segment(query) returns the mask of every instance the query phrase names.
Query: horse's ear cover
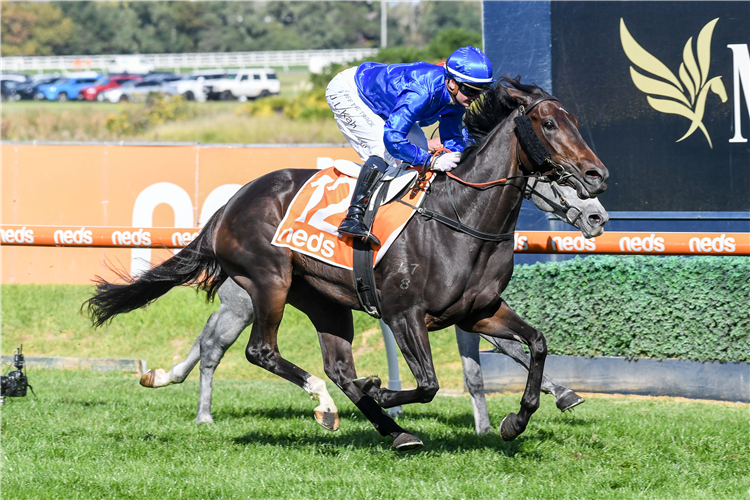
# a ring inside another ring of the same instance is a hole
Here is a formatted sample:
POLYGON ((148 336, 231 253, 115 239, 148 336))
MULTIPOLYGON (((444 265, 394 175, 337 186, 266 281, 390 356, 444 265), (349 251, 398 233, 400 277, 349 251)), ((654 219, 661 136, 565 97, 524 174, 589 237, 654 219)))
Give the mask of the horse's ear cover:
POLYGON ((551 155, 539 139, 528 116, 524 114, 519 116, 514 119, 516 126, 516 131, 519 140, 524 150, 536 166, 542 166, 551 155))

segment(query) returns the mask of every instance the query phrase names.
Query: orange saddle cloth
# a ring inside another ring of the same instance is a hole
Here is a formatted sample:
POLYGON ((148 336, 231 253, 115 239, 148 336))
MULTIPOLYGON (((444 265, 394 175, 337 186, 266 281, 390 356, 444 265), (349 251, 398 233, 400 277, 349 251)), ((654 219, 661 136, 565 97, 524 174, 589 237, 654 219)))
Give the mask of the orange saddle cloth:
MULTIPOLYGON (((332 265, 352 270, 353 262, 353 238, 349 236, 340 237, 337 229, 346 215, 357 179, 341 173, 334 166, 319 172, 309 179, 296 195, 275 233, 272 244, 276 246, 288 248, 332 265)), ((373 265, 377 265, 413 215, 414 209, 396 201, 380 207, 372 227, 373 234, 382 242, 382 247, 374 246, 374 258, 373 265)), ((421 189, 414 195, 410 189, 400 198, 411 206, 419 207, 426 193, 421 189)), ((432 171, 428 173, 424 188, 431 181, 432 171)))

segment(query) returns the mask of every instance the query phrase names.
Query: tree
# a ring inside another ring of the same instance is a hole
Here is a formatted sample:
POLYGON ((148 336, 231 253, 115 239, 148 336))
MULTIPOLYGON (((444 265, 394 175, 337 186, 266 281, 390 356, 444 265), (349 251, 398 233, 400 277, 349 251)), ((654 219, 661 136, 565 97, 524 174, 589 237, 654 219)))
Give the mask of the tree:
POLYGON ((424 2, 424 7, 419 23, 419 30, 427 40, 433 41, 443 31, 449 29, 460 29, 465 31, 478 33, 480 41, 475 45, 480 48, 482 28, 481 9, 481 3, 476 1, 439 1, 437 2, 424 2))
MULTIPOLYGON (((225 52, 376 47, 380 44, 380 3, 371 1, 328 1, 316 2, 294 1, 255 2, 191 1, 102 2, 94 1, 34 3, 2 1, 3 55, 46 55, 141 53, 225 52)), ((429 45, 441 32, 450 29, 462 29, 466 32, 481 33, 481 3, 477 1, 451 2, 422 1, 397 3, 388 7, 389 46, 405 46, 422 49, 429 45)))
POLYGON ((31 56, 54 55, 60 53, 69 44, 74 37, 75 26, 72 20, 64 17, 62 10, 58 7, 50 3, 14 2, 1 2, 0 7, 0 13, 2 37, 2 43, 0 47, 0 53, 4 56, 26 55, 31 56))

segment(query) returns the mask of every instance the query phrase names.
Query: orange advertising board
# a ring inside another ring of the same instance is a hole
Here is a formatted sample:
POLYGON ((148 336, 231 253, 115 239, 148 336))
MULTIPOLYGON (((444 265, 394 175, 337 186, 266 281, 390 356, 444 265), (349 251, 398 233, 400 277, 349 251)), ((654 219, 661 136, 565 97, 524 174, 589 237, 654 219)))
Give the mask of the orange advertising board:
MULTIPOLYGON (((516 231, 514 235, 515 253, 552 254, 596 254, 697 255, 750 256, 750 234, 746 233, 607 232, 595 238, 585 239, 580 232, 568 231, 516 231)), ((0 244, 6 246, 96 247, 115 248, 183 248, 199 234, 199 228, 146 227, 39 226, 0 225, 0 244)), ((351 268, 351 256, 345 257, 343 262, 333 261, 324 252, 314 253, 307 248, 307 237, 293 245, 287 244, 278 245, 297 250, 340 267, 351 268)), ((275 239, 285 242, 293 242, 294 236, 281 223, 275 239)), ((334 221, 339 222, 343 217, 343 212, 337 212, 334 221)), ((351 248, 344 239, 341 247, 351 248)), ((315 245, 320 248, 324 245, 318 240, 315 245)), ((399 206, 392 203, 387 207, 399 206)), ((318 231, 320 227, 311 226, 318 231)))
MULTIPOLYGON (((114 226, 126 228, 173 227, 192 228, 200 225, 242 185, 269 172, 284 168, 314 168, 331 165, 334 159, 358 160, 356 153, 349 146, 270 146, 134 145, 102 144, 68 145, 2 144, 0 151, 2 158, 2 224, 23 226, 44 225, 76 227, 105 227, 114 226)), ((2 245, 2 283, 90 283, 95 274, 114 279, 105 262, 130 272, 161 261, 171 255, 168 250, 141 248, 127 249, 95 247, 58 249, 49 247, 2 245)))

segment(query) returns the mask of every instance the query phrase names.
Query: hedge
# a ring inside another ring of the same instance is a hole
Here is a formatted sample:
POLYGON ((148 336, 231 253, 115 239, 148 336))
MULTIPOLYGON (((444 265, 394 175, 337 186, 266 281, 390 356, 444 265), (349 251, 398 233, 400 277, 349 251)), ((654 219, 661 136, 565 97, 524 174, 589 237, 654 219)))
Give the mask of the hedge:
POLYGON ((544 333, 550 354, 589 356, 623 356, 629 358, 672 358, 703 361, 750 361, 750 257, 713 257, 589 256, 566 261, 516 266, 512 280, 503 296, 511 307, 524 319, 544 333))

